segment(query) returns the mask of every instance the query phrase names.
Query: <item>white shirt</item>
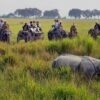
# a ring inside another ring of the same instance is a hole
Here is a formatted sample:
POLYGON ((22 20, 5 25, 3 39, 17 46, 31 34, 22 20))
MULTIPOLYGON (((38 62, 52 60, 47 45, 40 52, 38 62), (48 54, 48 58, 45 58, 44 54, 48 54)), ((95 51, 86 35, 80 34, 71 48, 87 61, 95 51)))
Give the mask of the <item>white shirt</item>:
POLYGON ((55 24, 55 28, 58 28, 59 26, 59 22, 56 22, 55 24))
POLYGON ((4 22, 0 22, 0 28, 2 28, 4 24, 4 22))

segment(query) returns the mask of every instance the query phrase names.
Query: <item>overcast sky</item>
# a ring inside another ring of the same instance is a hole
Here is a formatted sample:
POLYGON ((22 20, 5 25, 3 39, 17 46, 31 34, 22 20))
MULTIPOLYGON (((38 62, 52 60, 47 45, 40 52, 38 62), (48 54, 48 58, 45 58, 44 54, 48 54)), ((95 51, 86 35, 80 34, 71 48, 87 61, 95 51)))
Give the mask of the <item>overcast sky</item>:
POLYGON ((6 14, 10 12, 12 12, 19 8, 27 8, 32 7, 32 8, 36 7, 44 11, 44 10, 48 10, 56 8, 61 12, 59 13, 63 16, 66 16, 69 10, 69 9, 73 8, 88 9, 96 9, 100 10, 100 0, 0 0, 0 15, 2 14, 6 14))

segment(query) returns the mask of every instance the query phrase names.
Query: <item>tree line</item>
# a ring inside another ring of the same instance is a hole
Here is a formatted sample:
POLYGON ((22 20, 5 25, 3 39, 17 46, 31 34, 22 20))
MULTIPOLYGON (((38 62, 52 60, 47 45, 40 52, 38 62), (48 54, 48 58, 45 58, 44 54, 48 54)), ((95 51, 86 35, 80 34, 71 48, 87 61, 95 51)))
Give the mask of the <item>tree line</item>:
POLYGON ((24 9, 18 9, 12 13, 10 13, 6 15, 0 16, 6 18, 16 17, 20 17, 24 18, 22 17, 27 18, 31 17, 38 18, 60 18, 60 15, 58 9, 48 10, 47 10, 43 12, 41 12, 43 11, 37 8, 26 8, 24 9))
MULTIPOLYGON (((22 17, 27 18, 31 17, 34 18, 32 17, 37 18, 61 18, 61 16, 58 9, 46 10, 44 12, 41 10, 37 8, 27 8, 23 9, 18 9, 12 13, 10 13, 6 15, 2 15, 1 17, 6 18, 12 18, 19 17, 19 18, 21 17, 24 18, 22 17)), ((95 10, 90 10, 86 9, 88 10, 74 9, 70 9, 72 10, 69 10, 68 14, 69 18, 76 18, 74 19, 79 18, 79 19, 82 18, 87 18, 85 19, 92 18, 100 18, 100 10, 94 9, 95 10)))
POLYGON ((68 14, 70 16, 68 17, 79 18, 87 18, 85 19, 94 18, 100 18, 100 10, 94 9, 95 10, 90 10, 86 9, 88 10, 75 9, 71 9, 68 14))

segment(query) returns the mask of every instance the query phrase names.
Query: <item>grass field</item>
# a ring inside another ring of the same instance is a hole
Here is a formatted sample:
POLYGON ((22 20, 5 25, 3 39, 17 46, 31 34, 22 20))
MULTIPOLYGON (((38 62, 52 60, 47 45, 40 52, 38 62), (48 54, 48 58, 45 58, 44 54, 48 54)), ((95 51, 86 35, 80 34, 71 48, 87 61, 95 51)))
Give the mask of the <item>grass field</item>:
POLYGON ((89 36, 87 34, 88 30, 94 26, 95 22, 100 22, 100 20, 62 20, 64 29, 68 31, 73 22, 75 23, 78 29, 79 35, 79 37, 69 40, 71 39, 66 39, 58 41, 48 41, 47 37, 47 33, 51 27, 53 20, 40 20, 41 25, 45 34, 45 38, 46 39, 33 42, 25 43, 23 41, 19 43, 16 43, 16 39, 18 32, 21 28, 24 22, 27 22, 31 19, 6 19, 10 25, 10 28, 12 32, 11 39, 11 44, 1 43, 0 44, 0 52, 3 52, 3 55, 0 55, 0 100, 100 100, 100 78, 94 78, 91 83, 89 83, 80 77, 79 76, 75 77, 73 73, 70 69, 64 68, 60 69, 62 70, 57 69, 55 70, 51 68, 53 59, 57 57, 57 56, 65 53, 69 53, 79 55, 89 55, 100 59, 100 38, 96 39, 98 40, 94 40, 89 36))

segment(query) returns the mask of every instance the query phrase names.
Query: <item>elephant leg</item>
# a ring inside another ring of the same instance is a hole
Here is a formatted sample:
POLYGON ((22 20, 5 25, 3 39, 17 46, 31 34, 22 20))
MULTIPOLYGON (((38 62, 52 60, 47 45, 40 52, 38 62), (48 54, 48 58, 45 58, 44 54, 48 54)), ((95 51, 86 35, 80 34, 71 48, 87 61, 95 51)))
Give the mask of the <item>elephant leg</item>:
POLYGON ((18 36, 17 38, 17 43, 18 43, 20 39, 19 38, 18 36))
POLYGON ((8 34, 7 39, 7 43, 10 43, 10 36, 8 34))
POLYGON ((28 38, 25 38, 25 42, 28 42, 28 38))
POLYGON ((17 43, 22 39, 19 35, 17 38, 17 43))
POLYGON ((25 37, 25 42, 27 42, 31 40, 32 39, 28 36, 25 37))
POLYGON ((95 39, 97 39, 97 35, 95 34, 94 34, 91 36, 95 39))

